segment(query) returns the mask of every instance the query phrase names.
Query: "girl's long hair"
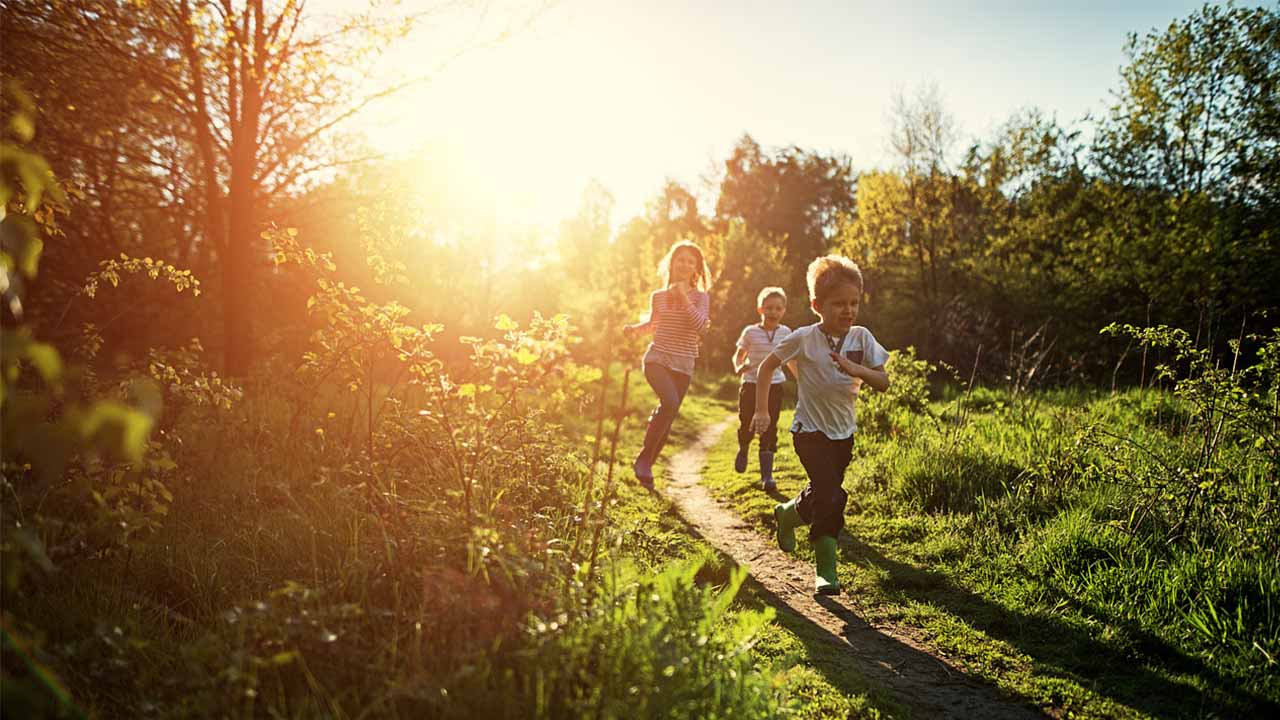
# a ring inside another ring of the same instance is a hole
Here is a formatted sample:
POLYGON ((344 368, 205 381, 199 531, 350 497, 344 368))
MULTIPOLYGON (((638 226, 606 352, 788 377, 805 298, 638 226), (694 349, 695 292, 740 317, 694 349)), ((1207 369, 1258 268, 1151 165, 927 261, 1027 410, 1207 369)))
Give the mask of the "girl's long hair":
POLYGON ((709 287, 709 272, 702 249, 695 243, 689 240, 682 240, 673 244, 669 250, 658 264, 658 273, 664 288, 670 285, 670 269, 673 258, 679 251, 687 249, 696 255, 697 266, 691 283, 695 289, 706 292, 709 287))

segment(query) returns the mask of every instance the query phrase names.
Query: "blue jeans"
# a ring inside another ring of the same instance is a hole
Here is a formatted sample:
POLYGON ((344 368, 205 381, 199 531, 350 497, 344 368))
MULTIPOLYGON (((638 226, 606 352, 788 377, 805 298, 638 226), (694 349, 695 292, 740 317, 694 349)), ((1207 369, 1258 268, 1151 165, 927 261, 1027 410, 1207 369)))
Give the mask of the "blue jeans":
POLYGON ((644 440, 644 445, 635 463, 646 468, 651 467, 656 460, 666 442, 671 426, 678 414, 679 409, 691 381, 692 376, 674 371, 663 365, 655 363, 644 363, 644 373, 647 381, 658 397, 659 404, 650 417, 644 440))

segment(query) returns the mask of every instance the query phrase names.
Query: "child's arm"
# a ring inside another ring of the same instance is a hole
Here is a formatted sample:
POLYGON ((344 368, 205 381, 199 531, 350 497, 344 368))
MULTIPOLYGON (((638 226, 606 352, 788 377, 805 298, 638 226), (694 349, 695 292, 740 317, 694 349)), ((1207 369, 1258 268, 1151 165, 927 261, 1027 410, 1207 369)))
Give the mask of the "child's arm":
POLYGON ((641 333, 653 331, 657 315, 656 298, 656 292, 650 295, 650 310, 648 320, 641 322, 624 326, 623 331, 624 335, 629 337, 641 333))
POLYGON ((856 363, 836 353, 831 353, 831 357, 845 372, 853 377, 861 379, 874 390, 881 392, 887 390, 890 384, 889 376, 883 364, 872 368, 856 363))
POLYGON ((766 432, 772 422, 769 411, 769 396, 772 383, 767 381, 781 364, 781 360, 773 353, 769 353, 762 362, 758 369, 758 378, 764 378, 756 384, 756 401, 755 410, 752 421, 752 431, 759 433, 766 432))
POLYGON ((749 362, 747 362, 747 349, 739 346, 733 358, 733 365, 735 374, 740 375, 746 372, 749 367, 749 362))
POLYGON ((798 379, 799 375, 797 363, 794 359, 786 363, 786 365, 790 370, 792 374, 792 376, 798 379))
POLYGON ((689 296, 687 287, 683 284, 676 284, 672 289, 677 302, 682 304, 685 312, 693 323, 695 330, 700 334, 704 333, 710 325, 709 302, 709 295, 705 293, 696 293, 693 297, 689 296))

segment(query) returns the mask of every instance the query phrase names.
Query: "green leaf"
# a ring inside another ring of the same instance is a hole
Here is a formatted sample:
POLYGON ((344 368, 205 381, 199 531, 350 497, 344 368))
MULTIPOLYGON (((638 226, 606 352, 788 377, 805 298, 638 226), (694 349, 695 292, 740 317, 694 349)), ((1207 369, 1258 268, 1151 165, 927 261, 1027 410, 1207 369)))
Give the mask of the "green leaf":
POLYGON ((17 113, 10 119, 10 129, 17 138, 23 142, 28 142, 34 137, 35 129, 34 123, 29 115, 22 113, 17 113))
POLYGON ((34 277, 37 272, 39 260, 43 250, 43 242, 39 237, 35 224, 29 216, 18 214, 9 214, 0 223, 0 245, 13 259, 16 268, 23 276, 34 277))
POLYGON ((53 384, 58 382, 62 373, 62 364, 59 354, 53 346, 46 343, 35 343, 27 350, 27 357, 46 383, 53 384))
POLYGON ((111 401, 100 401, 92 406, 79 425, 80 435, 101 450, 135 462, 140 461, 145 453, 147 442, 154 420, 146 414, 120 403, 111 401))
POLYGON ((299 651, 293 650, 291 651, 286 651, 275 654, 268 660, 269 664, 279 666, 285 665, 293 662, 300 657, 299 651))
POLYGON ((516 361, 522 365, 527 365, 533 363, 538 359, 539 355, 525 348, 520 348, 515 355, 516 361))
POLYGON ((502 331, 509 331, 517 329, 519 327, 517 323, 504 313, 497 316, 495 320, 495 328, 502 331))

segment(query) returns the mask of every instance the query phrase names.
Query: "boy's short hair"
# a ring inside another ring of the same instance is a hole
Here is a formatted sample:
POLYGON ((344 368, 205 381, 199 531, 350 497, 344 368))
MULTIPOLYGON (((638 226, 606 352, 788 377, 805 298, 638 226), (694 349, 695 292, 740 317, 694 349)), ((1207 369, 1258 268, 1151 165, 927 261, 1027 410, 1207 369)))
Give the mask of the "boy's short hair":
POLYGON ((863 277, 858 265, 849 259, 839 255, 832 254, 815 259, 809 264, 807 272, 807 283, 812 302, 821 303, 836 286, 846 283, 856 285, 861 293, 863 289, 863 277))
POLYGON ((766 287, 760 291, 757 297, 757 308, 763 307, 764 302, 773 297, 779 297, 785 305, 788 299, 784 289, 776 286, 766 287))

